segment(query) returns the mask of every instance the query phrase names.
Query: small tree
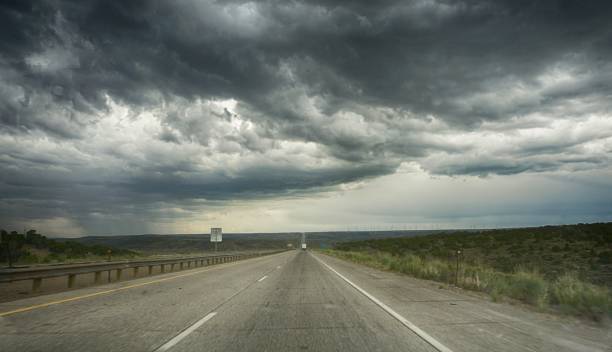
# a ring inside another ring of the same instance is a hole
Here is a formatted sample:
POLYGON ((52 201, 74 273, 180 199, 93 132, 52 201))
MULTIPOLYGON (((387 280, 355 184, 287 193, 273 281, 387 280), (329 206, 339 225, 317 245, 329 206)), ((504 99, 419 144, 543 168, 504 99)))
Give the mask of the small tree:
POLYGON ((11 239, 11 235, 4 230, 1 230, 0 241, 1 248, 4 249, 9 267, 12 267, 11 239))

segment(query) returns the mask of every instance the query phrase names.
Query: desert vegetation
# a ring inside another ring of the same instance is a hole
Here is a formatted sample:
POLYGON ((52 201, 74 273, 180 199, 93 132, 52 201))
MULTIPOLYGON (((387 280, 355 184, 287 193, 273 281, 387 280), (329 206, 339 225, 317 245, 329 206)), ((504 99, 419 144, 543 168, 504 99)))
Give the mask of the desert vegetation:
POLYGON ((451 232, 420 237, 385 239, 338 243, 335 248, 326 253, 345 259, 378 268, 407 274, 415 277, 447 283, 471 290, 486 292, 495 300, 513 299, 541 309, 583 316, 596 320, 603 320, 612 316, 612 297, 610 293, 612 232, 612 223, 602 224, 585 224, 518 229, 495 230, 472 232, 451 232))
POLYGON ((74 241, 67 240, 65 241, 50 239, 34 230, 30 230, 24 233, 19 233, 15 231, 9 232, 1 229, 0 246, 0 263, 4 263, 8 265, 21 264, 52 263, 69 262, 75 260, 90 259, 94 260, 107 259, 110 257, 114 259, 135 257, 137 253, 133 251, 101 245, 87 245, 74 241))

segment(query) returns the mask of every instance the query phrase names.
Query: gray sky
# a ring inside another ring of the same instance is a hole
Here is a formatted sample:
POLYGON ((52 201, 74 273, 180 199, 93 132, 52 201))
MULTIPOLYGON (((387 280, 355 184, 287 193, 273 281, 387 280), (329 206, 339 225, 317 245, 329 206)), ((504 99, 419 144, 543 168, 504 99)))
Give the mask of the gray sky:
POLYGON ((53 1, 3 1, 0 10, 0 227, 11 230, 32 227, 51 235, 167 233, 202 233, 212 226, 223 226, 226 231, 278 231, 538 225, 612 220, 612 4, 608 1, 260 1, 53 1))

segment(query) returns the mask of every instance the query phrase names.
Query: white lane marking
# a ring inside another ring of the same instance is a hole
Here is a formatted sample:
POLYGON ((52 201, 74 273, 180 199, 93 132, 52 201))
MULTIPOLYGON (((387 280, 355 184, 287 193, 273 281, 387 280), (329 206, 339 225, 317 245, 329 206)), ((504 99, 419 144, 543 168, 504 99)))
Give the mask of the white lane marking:
POLYGON ((191 333, 209 320, 213 318, 218 312, 212 312, 207 315, 189 327, 167 342, 163 345, 156 349, 154 352, 160 352, 167 351, 191 333))
POLYGON ((281 267, 282 266, 277 266, 276 269, 280 269, 281 267))
POLYGON ((425 332, 385 304, 361 288, 314 255, 311 255, 319 262, 341 278, 354 288, 372 301, 416 334, 440 352, 452 352, 452 350, 447 347, 425 332))
POLYGON ((262 282, 264 280, 269 276, 266 275, 264 276, 258 280, 258 282, 262 282))

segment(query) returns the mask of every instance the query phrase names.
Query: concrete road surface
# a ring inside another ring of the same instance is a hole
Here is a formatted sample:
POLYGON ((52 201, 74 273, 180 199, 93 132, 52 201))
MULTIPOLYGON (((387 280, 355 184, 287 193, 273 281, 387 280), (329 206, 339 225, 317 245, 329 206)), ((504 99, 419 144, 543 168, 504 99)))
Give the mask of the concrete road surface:
POLYGON ((302 251, 292 251, 279 254, 206 268, 201 268, 0 304, 0 351, 352 351, 612 351, 612 329, 550 316, 507 305, 492 303, 477 296, 438 288, 437 284, 360 266, 320 254, 302 251))

